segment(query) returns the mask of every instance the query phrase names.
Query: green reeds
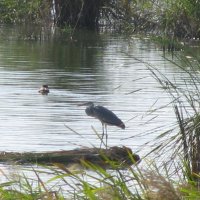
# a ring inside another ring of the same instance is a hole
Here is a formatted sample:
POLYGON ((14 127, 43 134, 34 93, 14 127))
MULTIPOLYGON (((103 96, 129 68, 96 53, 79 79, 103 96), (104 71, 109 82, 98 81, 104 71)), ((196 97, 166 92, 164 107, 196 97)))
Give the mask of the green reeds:
POLYGON ((173 67, 178 67, 188 78, 183 87, 177 84, 176 83, 176 77, 174 77, 174 81, 170 80, 163 74, 158 70, 151 66, 148 66, 154 78, 159 82, 162 87, 169 95, 172 100, 172 104, 177 121, 177 127, 172 132, 174 133, 168 133, 160 135, 159 139, 163 138, 163 143, 156 150, 166 149, 166 146, 170 147, 171 151, 170 157, 174 159, 178 155, 182 155, 185 163, 187 164, 187 177, 189 177, 189 180, 195 182, 197 188, 199 188, 200 182, 199 176, 200 170, 200 127, 199 100, 200 94, 199 87, 200 79, 198 71, 200 68, 200 64, 197 58, 194 58, 190 60, 185 57, 179 56, 174 56, 174 60, 167 60, 175 66, 173 67))
MULTIPOLYGON (((35 172, 37 179, 36 178, 37 183, 35 187, 34 187, 32 182, 33 180, 23 175, 19 175, 19 179, 11 189, 7 189, 6 184, 0 188, 0 197, 6 200, 11 199, 14 195, 14 199, 29 200, 43 199, 54 200, 80 200, 84 199, 91 200, 128 200, 126 199, 135 200, 171 200, 194 199, 194 197, 198 197, 200 193, 195 187, 193 182, 188 182, 181 176, 176 175, 177 180, 170 176, 168 170, 163 170, 161 173, 155 162, 143 161, 143 166, 134 166, 124 170, 107 170, 93 164, 83 161, 83 165, 89 170, 80 169, 76 168, 73 171, 62 164, 56 164, 53 166, 45 168, 51 172, 52 178, 45 182, 40 177, 41 170, 32 170, 35 172), (62 181, 63 191, 61 188, 48 186, 57 181, 58 182, 62 181)), ((42 173, 44 173, 44 169, 42 173)))
MULTIPOLYGON (((14 181, 10 181, 8 177, 8 181, 0 185, 0 198, 4 200, 34 200, 38 199, 43 200, 81 200, 85 199, 90 200, 128 200, 126 199, 135 200, 171 200, 194 199, 199 197, 200 193, 196 187, 195 182, 186 180, 183 175, 178 173, 180 167, 181 168, 186 171, 187 165, 183 163, 179 166, 173 162, 174 166, 177 170, 176 177, 171 176, 167 167, 159 168, 157 164, 153 161, 143 160, 141 164, 132 166, 122 170, 116 168, 112 161, 107 160, 114 169, 107 170, 101 167, 88 162, 82 161, 82 167, 78 166, 71 167, 69 168, 62 164, 55 163, 54 166, 40 166, 44 169, 29 169, 29 172, 33 172, 36 178, 29 178, 22 173, 17 176, 14 181), (41 180, 45 173, 52 176, 46 181, 41 180), (62 188, 56 183, 62 183, 62 188), (84 171, 86 167, 88 171, 84 171)), ((135 164, 134 160, 132 157, 133 164, 135 164)))

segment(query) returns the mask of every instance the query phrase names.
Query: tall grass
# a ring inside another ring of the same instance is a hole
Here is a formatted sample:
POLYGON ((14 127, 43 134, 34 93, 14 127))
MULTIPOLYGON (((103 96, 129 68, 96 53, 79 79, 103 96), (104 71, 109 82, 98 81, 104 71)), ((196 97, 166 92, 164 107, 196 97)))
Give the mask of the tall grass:
POLYGON ((174 112, 176 116, 177 120, 178 131, 170 136, 169 131, 159 136, 159 139, 163 139, 165 141, 160 147, 155 150, 159 151, 167 146, 172 150, 172 154, 169 155, 174 158, 178 155, 182 155, 184 162, 187 166, 187 177, 191 180, 195 182, 197 187, 199 187, 200 181, 199 177, 200 169, 200 164, 199 166, 200 158, 200 125, 199 102, 200 92, 199 88, 200 78, 198 72, 200 68, 200 64, 198 58, 188 59, 185 57, 178 56, 171 60, 167 60, 177 67, 183 71, 188 77, 183 87, 181 85, 177 85, 175 76, 173 81, 168 79, 166 76, 156 69, 151 66, 148 66, 154 77, 161 85, 171 98, 173 103, 174 112))
POLYGON ((48 168, 51 172, 52 177, 46 183, 39 178, 41 171, 35 171, 37 179, 35 188, 33 185, 33 180, 23 175, 19 175, 19 181, 14 183, 8 182, 0 186, 0 195, 1 199, 20 199, 24 200, 41 199, 55 200, 72 199, 81 200, 85 199, 96 200, 125 200, 129 199, 138 200, 169 200, 194 199, 199 197, 200 193, 193 182, 186 179, 179 173, 176 174, 176 179, 169 174, 167 170, 160 171, 155 162, 143 161, 143 167, 135 166, 130 167, 125 170, 107 170, 89 163, 81 163, 88 169, 92 170, 92 172, 78 169, 71 170, 62 164, 54 164, 56 165, 48 168), (52 182, 59 181, 59 183, 62 179, 63 189, 62 191, 59 187, 52 187, 52 182), (13 186, 9 190, 8 186, 13 186))

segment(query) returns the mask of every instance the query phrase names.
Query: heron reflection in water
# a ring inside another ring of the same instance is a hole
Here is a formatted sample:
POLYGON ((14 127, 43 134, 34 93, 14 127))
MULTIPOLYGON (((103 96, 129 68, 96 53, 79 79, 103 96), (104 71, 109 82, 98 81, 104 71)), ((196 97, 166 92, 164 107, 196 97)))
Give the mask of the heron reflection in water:
POLYGON ((107 149, 107 141, 108 137, 107 130, 107 125, 115 126, 119 127, 123 129, 125 129, 125 125, 113 112, 106 108, 102 106, 97 105, 95 106, 93 102, 88 102, 80 105, 83 106, 87 106, 85 110, 86 114, 89 116, 96 118, 100 120, 102 124, 102 130, 103 130, 100 147, 101 148, 104 136, 105 134, 106 136, 106 141, 105 145, 107 149))

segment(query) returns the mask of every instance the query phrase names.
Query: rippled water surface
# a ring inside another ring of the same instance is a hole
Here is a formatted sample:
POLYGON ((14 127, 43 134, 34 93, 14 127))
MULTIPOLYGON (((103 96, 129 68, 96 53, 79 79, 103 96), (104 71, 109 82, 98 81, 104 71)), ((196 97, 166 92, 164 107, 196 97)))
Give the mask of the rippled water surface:
POLYGON ((114 112, 123 120, 126 125, 126 129, 122 130, 116 127, 108 127, 108 135, 109 133, 108 146, 125 145, 136 151, 143 148, 143 144, 152 139, 159 131, 167 129, 169 124, 175 121, 173 110, 169 106, 152 114, 148 114, 149 110, 163 106, 169 103, 170 99, 153 77, 145 64, 136 59, 140 59, 157 67, 171 79, 175 76, 180 83, 188 77, 169 62, 165 60, 163 50, 148 40, 142 40, 135 38, 129 40, 123 37, 110 35, 85 32, 76 35, 77 41, 60 40, 46 41, 42 42, 36 41, 26 41, 13 39, 8 31, 0 40, 0 100, 1 104, 0 109, 0 151, 15 151, 19 152, 30 151, 38 151, 67 150, 85 146, 90 147, 93 145, 99 147, 100 142, 92 127, 99 133, 102 131, 100 122, 86 115, 83 107, 79 107, 78 104, 89 101, 93 101, 97 104, 107 107, 114 112), (38 93, 38 89, 43 84, 48 84, 50 88, 50 94, 45 96, 38 93), (143 133, 143 137, 138 136, 143 133))

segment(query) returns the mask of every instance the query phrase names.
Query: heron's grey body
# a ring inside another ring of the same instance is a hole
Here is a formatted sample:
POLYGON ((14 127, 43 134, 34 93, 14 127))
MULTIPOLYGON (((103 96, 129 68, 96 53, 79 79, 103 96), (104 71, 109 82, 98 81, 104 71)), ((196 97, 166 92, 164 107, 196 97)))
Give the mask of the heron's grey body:
POLYGON ((125 125, 124 124, 113 112, 106 108, 102 106, 97 105, 96 107, 92 102, 89 102, 83 105, 88 105, 88 106, 85 110, 86 114, 89 116, 99 119, 101 121, 102 125, 103 132, 101 144, 103 142, 104 132, 104 128, 105 126, 106 134, 106 149, 107 147, 107 136, 108 138, 107 131, 107 125, 115 126, 119 127, 123 129, 125 129, 125 125))
POLYGON ((125 125, 124 124, 113 112, 102 106, 94 106, 94 104, 93 104, 89 106, 88 106, 85 111, 88 116, 94 117, 98 119, 103 123, 101 124, 105 124, 119 127, 123 129, 125 129, 125 125))

